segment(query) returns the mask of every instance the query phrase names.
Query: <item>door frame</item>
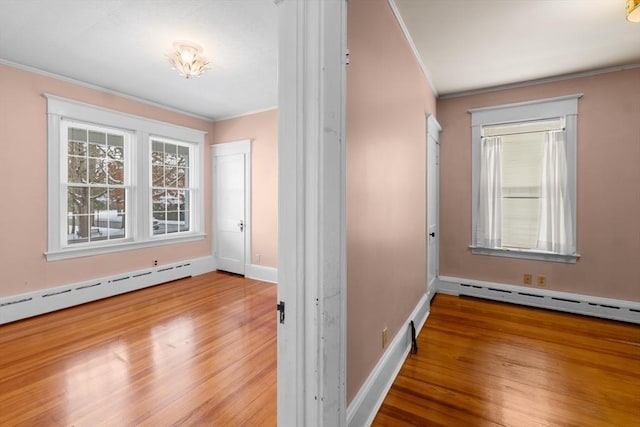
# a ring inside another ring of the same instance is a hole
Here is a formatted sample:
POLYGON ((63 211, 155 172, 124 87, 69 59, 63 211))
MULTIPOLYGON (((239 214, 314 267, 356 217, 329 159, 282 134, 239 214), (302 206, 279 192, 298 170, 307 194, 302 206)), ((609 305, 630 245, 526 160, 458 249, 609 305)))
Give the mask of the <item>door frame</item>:
POLYGON ((426 264, 425 285, 428 299, 431 300, 435 294, 437 286, 439 274, 439 255, 440 233, 439 215, 440 201, 440 169, 439 165, 440 149, 440 133, 442 129, 434 114, 428 113, 426 116, 426 175, 428 181, 430 164, 429 153, 429 138, 434 138, 436 145, 436 159, 434 176, 436 181, 434 198, 435 204, 435 225, 436 241, 434 246, 436 251, 434 259, 435 267, 434 284, 433 288, 429 289, 428 277, 429 263, 429 224, 428 205, 430 197, 429 190, 429 181, 426 182, 426 195, 425 199, 427 204, 425 215, 426 243, 426 264))
POLYGON ((245 184, 244 187, 244 227, 243 231, 244 245, 244 252, 243 275, 246 273, 248 265, 251 263, 251 171, 251 139, 245 139, 232 142, 216 144, 211 145, 211 166, 212 173, 211 180, 212 184, 211 201, 212 228, 211 232, 212 252, 215 264, 214 266, 217 270, 217 243, 218 227, 216 211, 217 207, 216 205, 217 183, 216 177, 217 173, 217 157, 228 155, 243 154, 244 158, 245 184))
POLYGON ((346 422, 346 267, 345 157, 346 68, 346 0, 321 1, 276 0, 279 10, 279 51, 278 172, 278 300, 285 303, 285 323, 278 323, 278 425, 282 427, 344 426, 346 422))

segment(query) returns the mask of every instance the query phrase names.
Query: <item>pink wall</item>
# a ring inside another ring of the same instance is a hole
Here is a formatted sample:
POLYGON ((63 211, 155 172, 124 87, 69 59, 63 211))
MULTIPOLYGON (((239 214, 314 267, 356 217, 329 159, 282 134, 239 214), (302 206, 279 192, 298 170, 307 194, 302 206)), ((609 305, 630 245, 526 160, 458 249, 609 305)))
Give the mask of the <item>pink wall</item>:
POLYGON ((547 275, 547 289, 567 292, 635 301, 640 301, 640 270, 637 265, 640 258, 640 69, 624 71, 438 101, 438 119, 443 127, 441 138, 440 275, 520 285, 524 273, 547 275), (566 95, 584 92, 584 97, 579 100, 578 133, 577 232, 578 251, 582 256, 575 265, 472 255, 469 249, 471 234, 471 138, 468 109, 566 95))
POLYGON ((425 206, 426 112, 435 112, 435 98, 386 0, 350 0, 348 7, 348 43, 350 51, 350 64, 347 68, 347 322, 347 399, 352 399, 383 354, 381 334, 386 325, 390 339, 407 326, 405 322, 425 291, 425 206))
POLYGON ((212 138, 213 143, 222 143, 248 139, 252 140, 252 217, 252 264, 277 267, 277 109, 264 112, 221 121, 214 123, 212 138), (261 254, 261 261, 257 261, 256 254, 261 254))
MULTIPOLYGON (((0 181, 3 194, 0 215, 2 227, 0 249, 0 296, 13 295, 148 267, 156 259, 162 264, 211 255, 211 243, 209 239, 187 243, 51 262, 47 262, 44 256, 47 246, 47 125, 46 100, 41 94, 47 93, 107 108, 210 132, 212 123, 120 97, 0 64, 0 142, 4 147, 0 160, 0 181)), ((210 159, 209 148, 211 137, 205 138, 205 183, 210 182, 210 159)), ((205 192, 206 218, 210 218, 210 192, 207 186, 205 192)), ((209 234, 209 220, 204 230, 209 234)))

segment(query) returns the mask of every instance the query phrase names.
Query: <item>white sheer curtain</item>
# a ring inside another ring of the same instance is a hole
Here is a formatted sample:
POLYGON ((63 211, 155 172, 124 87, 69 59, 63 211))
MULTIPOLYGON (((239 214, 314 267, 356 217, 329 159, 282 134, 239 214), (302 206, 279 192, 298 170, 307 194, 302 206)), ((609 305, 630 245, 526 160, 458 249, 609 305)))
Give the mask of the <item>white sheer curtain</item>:
POLYGON ((573 232, 571 207, 567 184, 567 166, 566 145, 563 131, 550 131, 545 134, 545 143, 541 182, 540 215, 540 222, 537 249, 564 254, 572 254, 575 250, 575 242, 573 232))
POLYGON ((501 247, 502 243, 502 193, 501 188, 502 184, 501 171, 502 137, 487 137, 483 138, 481 143, 480 174, 479 203, 476 245, 480 247, 497 248, 501 247))

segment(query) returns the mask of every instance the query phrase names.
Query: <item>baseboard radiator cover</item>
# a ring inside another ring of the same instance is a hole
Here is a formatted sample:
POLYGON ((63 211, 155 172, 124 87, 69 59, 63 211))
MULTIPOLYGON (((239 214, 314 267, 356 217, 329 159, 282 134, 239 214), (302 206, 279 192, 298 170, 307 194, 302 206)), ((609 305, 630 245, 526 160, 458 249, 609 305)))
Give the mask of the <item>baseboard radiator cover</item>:
POLYGON ((438 292, 446 294, 475 297, 567 312, 638 324, 640 324, 640 303, 636 302, 598 297, 541 289, 473 280, 451 277, 439 277, 438 292))
POLYGON ((370 426, 403 364, 411 348, 411 339, 409 323, 413 319, 417 335, 424 325, 429 314, 430 300, 433 295, 424 294, 404 324, 407 326, 400 329, 354 398, 349 404, 347 410, 347 427, 356 427, 370 426))
POLYGON ((129 292, 187 277, 198 275, 215 270, 212 257, 204 257, 150 268, 86 281, 68 285, 44 289, 28 293, 0 298, 0 325, 23 319, 129 292))

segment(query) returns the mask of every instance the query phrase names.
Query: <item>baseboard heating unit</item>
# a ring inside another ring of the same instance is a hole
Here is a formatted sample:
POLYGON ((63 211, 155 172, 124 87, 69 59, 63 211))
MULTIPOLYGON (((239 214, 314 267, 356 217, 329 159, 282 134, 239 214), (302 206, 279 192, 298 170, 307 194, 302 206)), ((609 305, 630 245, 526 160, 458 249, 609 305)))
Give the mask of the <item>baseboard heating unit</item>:
POLYGON ((23 294, 0 298, 0 324, 3 324, 105 298, 187 277, 205 273, 213 270, 213 260, 209 257, 205 257, 146 269, 99 278, 85 282, 45 289, 23 294))
POLYGON ((640 324, 640 303, 636 302, 597 297, 591 296, 518 286, 479 281, 450 277, 439 277, 438 292, 454 295, 475 297, 561 311, 610 319, 640 324))

